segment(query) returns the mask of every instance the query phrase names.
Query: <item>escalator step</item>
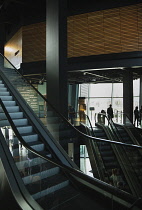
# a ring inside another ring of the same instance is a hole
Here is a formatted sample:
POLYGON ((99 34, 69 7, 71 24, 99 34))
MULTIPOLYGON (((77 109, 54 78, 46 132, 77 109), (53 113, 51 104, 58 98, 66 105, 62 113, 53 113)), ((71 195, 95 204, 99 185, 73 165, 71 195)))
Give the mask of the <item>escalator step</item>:
MULTIPOLYGON (((37 199, 37 201, 43 209, 46 209, 47 207, 47 205, 49 209, 56 206, 59 208, 59 204, 60 205, 68 201, 69 202, 73 202, 71 201, 75 198, 78 198, 79 193, 72 187, 70 185, 68 186, 67 186, 61 189, 54 192, 54 193, 55 194, 51 193, 49 195, 42 197, 39 199, 37 199)), ((62 210, 62 207, 61 208, 62 210)))
MULTIPOLYGON (((34 181, 30 184, 26 185, 26 186, 28 190, 32 195, 37 193, 41 191, 43 191, 56 185, 61 184, 67 180, 67 178, 61 174, 55 174, 54 176, 48 177, 44 179, 41 179, 40 181, 40 176, 38 181, 34 181)), ((37 176, 32 176, 33 181, 37 176)))

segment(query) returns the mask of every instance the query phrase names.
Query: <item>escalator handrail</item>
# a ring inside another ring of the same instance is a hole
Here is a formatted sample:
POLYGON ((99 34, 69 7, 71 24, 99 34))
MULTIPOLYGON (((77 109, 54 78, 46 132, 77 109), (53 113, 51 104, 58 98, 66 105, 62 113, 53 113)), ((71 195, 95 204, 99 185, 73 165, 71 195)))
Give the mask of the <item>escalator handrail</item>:
POLYGON ((117 130, 117 127, 115 126, 115 123, 113 122, 112 118, 110 118, 109 120, 108 115, 104 114, 104 113, 97 113, 101 115, 105 116, 106 119, 107 119, 108 122, 108 126, 110 126, 111 129, 113 134, 115 135, 115 138, 117 138, 117 141, 116 142, 118 141, 118 142, 121 142, 121 138, 118 132, 115 132, 115 129, 117 130), (116 128, 114 129, 114 128, 116 128))
MULTIPOLYGON (((93 129, 92 124, 88 115, 84 113, 84 114, 86 117, 89 123, 92 133, 93 133, 93 129)), ((81 114, 79 112, 75 112, 75 114, 81 114)), ((80 122, 81 124, 81 119, 80 122)), ((86 125, 85 124, 85 126, 86 126, 86 125)), ((87 127, 88 127, 88 126, 87 125, 87 127)))
MULTIPOLYGON (((76 130, 76 132, 80 133, 78 134, 85 136, 83 137, 91 138, 93 140, 104 141, 108 143, 121 144, 120 142, 113 141, 101 139, 96 137, 96 138, 89 136, 85 134, 80 131, 69 122, 61 113, 57 110, 56 109, 41 93, 26 79, 28 78, 26 78, 21 74, 20 73, 16 68, 5 56, 0 53, 1 56, 9 62, 20 76, 34 89, 43 99, 44 100, 48 103, 61 118, 65 121, 68 125, 69 126, 76 130)), ((128 146, 134 146, 140 148, 142 148, 141 146, 136 145, 132 145, 124 143, 122 143, 123 145, 128 146)), ((106 114, 105 116, 107 117, 106 114)), ((101 114, 103 114, 102 112, 101 114)), ((2 103, 2 100, 1 101, 2 103)))
POLYGON ((124 191, 119 190, 118 188, 114 188, 114 187, 95 178, 90 177, 79 170, 72 168, 61 163, 56 160, 52 160, 52 159, 44 155, 42 155, 38 152, 32 148, 24 141, 16 127, 11 118, 3 103, 1 99, 0 98, 0 103, 7 118, 15 134, 18 139, 23 145, 26 149, 35 154, 41 158, 52 163, 53 164, 57 166, 66 172, 70 174, 74 177, 74 176, 77 177, 78 181, 81 179, 82 181, 83 179, 83 183, 86 182, 91 184, 89 184, 90 188, 93 184, 93 186, 104 188, 102 189, 105 190, 109 193, 113 193, 116 196, 120 197, 125 198, 124 197, 129 200, 130 203, 131 199, 135 202, 135 198, 130 194, 124 191), (119 196, 118 195, 119 193, 119 196))
POLYGON ((14 69, 27 83, 36 91, 39 96, 40 94, 40 98, 41 96, 43 100, 48 104, 49 104, 50 108, 51 106, 53 110, 65 121, 67 121, 65 122, 69 125, 71 125, 67 119, 52 105, 47 99, 48 98, 46 98, 32 85, 27 78, 22 75, 17 69, 5 56, 0 53, 0 55, 10 63, 14 69))
MULTIPOLYGON (((2 107, 5 114, 13 130, 18 139, 24 146, 24 147, 33 153, 42 158, 62 168, 70 173, 72 173, 76 175, 76 177, 79 172, 79 177, 83 175, 84 176, 84 172, 83 174, 80 170, 74 169, 70 167, 65 165, 60 162, 54 160, 54 161, 50 158, 46 156, 42 155, 38 152, 29 146, 24 140, 21 136, 18 130, 12 120, 1 99, 0 100, 1 107, 2 107)), ((91 137, 82 133, 85 137, 90 138, 95 140, 102 141, 112 143, 111 141, 109 141, 102 139, 91 137)), ((133 145, 126 144, 118 142, 114 142, 115 143, 119 144, 119 145, 135 147, 140 148, 142 149, 142 147, 141 146, 133 145)), ((87 177, 88 179, 88 177, 86 174, 85 177, 87 177)))
POLYGON ((121 113, 122 115, 126 116, 131 123, 132 126, 135 127, 131 121, 127 114, 121 111, 117 111, 117 113, 121 113))

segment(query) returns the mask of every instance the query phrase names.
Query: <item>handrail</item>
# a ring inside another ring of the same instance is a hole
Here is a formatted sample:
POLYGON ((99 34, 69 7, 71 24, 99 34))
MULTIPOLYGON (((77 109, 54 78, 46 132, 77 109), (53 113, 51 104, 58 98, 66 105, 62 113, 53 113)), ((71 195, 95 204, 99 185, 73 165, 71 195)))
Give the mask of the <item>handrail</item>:
MULTIPOLYGON (((79 170, 70 168, 70 167, 58 162, 56 159, 56 161, 51 160, 51 158, 49 158, 46 156, 42 155, 38 152, 32 148, 24 141, 15 125, 12 120, 1 99, 0 98, 0 103, 10 124, 15 134, 21 143, 23 144, 25 148, 34 153, 42 158, 43 158, 48 161, 49 161, 54 164, 60 167, 65 168, 68 172, 72 172, 76 171, 77 173, 79 172, 80 174, 80 171, 79 170)), ((102 141, 104 142, 117 144, 122 146, 126 146, 131 147, 142 149, 142 146, 126 144, 126 143, 117 142, 108 140, 106 140, 94 137, 89 136, 77 130, 81 135, 85 137, 90 139, 91 138, 93 140, 102 141)), ((82 172, 81 173, 82 175, 82 172)))
MULTIPOLYGON (((93 133, 93 129, 92 124, 88 115, 84 113, 84 115, 87 119, 89 123, 90 127, 93 133)), ((75 116, 76 114, 80 115, 80 113, 79 112, 75 112, 75 116)), ((81 123, 81 120, 80 121, 81 123)))
POLYGON ((127 114, 122 111, 117 111, 117 113, 121 113, 119 114, 126 116, 129 121, 130 121, 132 126, 135 127, 133 124, 133 122, 131 122, 131 121, 127 114))
MULTIPOLYGON (((19 141, 21 142, 26 149, 47 161, 48 161, 55 165, 59 167, 68 173, 74 175, 72 176, 76 176, 78 179, 78 180, 82 179, 86 182, 88 182, 92 185, 98 187, 103 187, 103 190, 107 190, 108 193, 114 193, 115 196, 122 196, 122 200, 124 197, 130 201, 129 199, 134 199, 134 203, 136 202, 134 197, 130 194, 117 188, 115 188, 112 186, 99 180, 95 178, 90 177, 85 174, 79 170, 70 167, 61 163, 56 160, 52 160, 52 159, 46 156, 42 155, 38 152, 32 148, 24 141, 15 125, 12 120, 1 99, 0 98, 0 103, 3 110, 14 132, 19 141)), ((80 133, 80 134, 88 138, 90 138, 90 136, 86 135, 81 132, 80 133)), ((101 139, 95 138, 92 137, 91 139, 97 140, 96 139, 101 141, 101 139)), ((130 146, 135 147, 137 145, 132 145, 130 146)), ((122 143, 118 142, 116 143, 120 144, 122 143)), ((106 143, 106 140, 102 140, 105 141, 106 143)), ((124 145, 126 144, 121 144, 124 145)), ((129 146, 131 145, 127 145, 129 146)), ((142 148, 141 146, 140 148, 142 148)))
MULTIPOLYGON (((88 176, 84 174, 80 171, 76 169, 74 169, 56 161, 42 155, 40 153, 29 147, 29 145, 25 143, 25 142, 19 133, 18 130, 16 132, 16 128, 17 129, 13 122, 8 112, 6 112, 7 111, 5 107, 5 109, 5 113, 10 123, 13 130, 17 136, 17 137, 22 144, 30 151, 36 154, 40 157, 60 167, 64 170, 68 172, 69 173, 73 174, 78 177, 87 180, 89 183, 90 181, 90 176, 88 179, 88 176)), ((136 147, 142 149, 142 147, 137 145, 132 145, 124 143, 122 143, 114 141, 106 140, 98 138, 88 136, 81 132, 69 123, 64 116, 63 117, 70 126, 79 134, 84 138, 90 139, 92 140, 96 140, 109 143, 122 145, 123 146, 136 147)), ((5 106, 2 101, 1 99, 0 102, 1 106, 3 104, 3 110, 5 106)), ((96 184, 95 179, 92 179, 92 181, 95 185, 96 184)), ((104 185, 106 186, 111 188, 110 186, 104 185)), ((36 88, 35 90, 38 92, 36 88)), ((41 94, 42 98, 44 98, 41 94)), ((62 116, 61 113, 60 116, 62 116)), ((99 183, 99 181, 96 182, 99 183)))
POLYGON ((43 98, 42 99, 48 103, 59 116, 63 118, 66 122, 67 123, 70 125, 71 125, 67 119, 52 105, 38 90, 30 83, 28 79, 21 74, 17 69, 4 55, 0 53, 0 55, 10 63, 18 74, 31 86, 32 86, 32 87, 38 94, 39 95, 43 98))
MULTIPOLYGON (((56 109, 41 93, 26 79, 28 78, 26 78, 22 75, 20 73, 16 68, 5 56, 0 53, 0 55, 10 63, 14 68, 19 75, 25 80, 26 80, 29 85, 32 86, 32 87, 43 99, 44 100, 53 108, 56 113, 58 113, 59 116, 65 121, 66 121, 67 124, 75 130, 81 135, 83 135, 83 137, 90 138, 93 140, 96 140, 105 142, 115 144, 121 144, 125 146, 131 147, 132 146, 142 149, 142 146, 128 144, 120 142, 113 141, 109 140, 106 140, 95 137, 96 138, 87 135, 83 133, 80 131, 69 122, 61 113, 57 110, 56 109)), ((0 101, 2 102, 1 98, 0 101)), ((101 114, 103 114, 102 112, 101 114)))

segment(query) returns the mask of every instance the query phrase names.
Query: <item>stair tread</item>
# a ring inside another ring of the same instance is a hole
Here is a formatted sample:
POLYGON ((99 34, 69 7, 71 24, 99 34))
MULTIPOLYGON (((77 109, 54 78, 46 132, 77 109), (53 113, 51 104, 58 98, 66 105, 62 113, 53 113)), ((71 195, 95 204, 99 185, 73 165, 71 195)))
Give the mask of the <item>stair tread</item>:
POLYGON ((61 205, 64 202, 69 200, 70 201, 74 198, 78 198, 78 196, 80 193, 74 188, 70 185, 67 186, 54 192, 54 197, 52 193, 41 198, 36 200, 40 205, 44 209, 47 205, 49 209, 57 205, 61 205))
MULTIPOLYGON (((53 168, 55 168, 55 164, 54 166, 52 163, 45 161, 47 162, 41 163, 39 166, 38 162, 34 161, 34 158, 32 163, 31 161, 30 164, 30 175, 26 174, 23 178, 25 178, 37 173, 41 172, 39 171, 43 172, 49 170, 53 168)), ((24 166, 24 169, 27 169, 25 170, 29 169, 29 165, 27 162, 24 166)))
POLYGON ((41 191, 56 185, 65 181, 67 181, 67 178, 61 174, 56 174, 50 177, 48 177, 44 179, 42 179, 38 181, 34 182, 31 184, 26 185, 26 186, 31 194, 34 194, 40 191, 38 190, 42 190, 41 191))
POLYGON ((49 209, 61 210, 66 209, 70 210, 75 209, 105 209, 103 202, 102 202, 96 198, 89 198, 91 197, 86 195, 88 194, 78 191, 80 190, 77 190, 70 185, 67 186, 54 192, 54 194, 52 193, 46 196, 36 200, 44 210, 45 209, 47 208, 47 205, 49 209))
POLYGON ((28 142, 28 144, 29 146, 40 145, 42 144, 43 146, 43 142, 39 141, 34 141, 32 142, 28 142))
POLYGON ((38 135, 37 133, 31 132, 29 133, 24 133, 20 136, 24 137, 28 136, 27 137, 29 136, 38 135))

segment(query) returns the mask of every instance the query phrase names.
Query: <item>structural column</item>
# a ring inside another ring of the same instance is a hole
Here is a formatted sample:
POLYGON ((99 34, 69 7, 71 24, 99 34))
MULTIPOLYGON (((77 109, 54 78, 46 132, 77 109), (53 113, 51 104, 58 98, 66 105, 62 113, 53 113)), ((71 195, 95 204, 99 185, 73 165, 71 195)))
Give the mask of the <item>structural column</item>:
POLYGON ((124 71, 123 80, 123 112, 128 116, 132 123, 133 121, 133 74, 132 69, 128 69, 124 71))
POLYGON ((66 5, 67 1, 65 0, 46 0, 46 61, 47 83, 47 98, 54 107, 59 111, 66 117, 67 117, 68 104, 67 83, 67 74, 66 70, 67 54, 67 15, 66 17, 67 7, 66 5))
POLYGON ((142 74, 140 77, 140 95, 139 104, 139 108, 141 108, 142 104, 142 74))
POLYGON ((0 53, 3 54, 4 54, 4 50, 5 38, 5 28, 4 24, 0 24, 0 29, 1 33, 0 38, 0 53))
POLYGON ((74 107, 76 113, 78 109, 78 93, 79 85, 77 84, 72 84, 74 85, 69 85, 68 88, 68 103, 74 107))

